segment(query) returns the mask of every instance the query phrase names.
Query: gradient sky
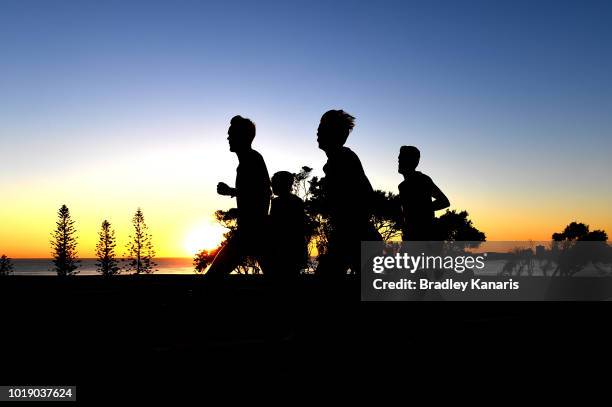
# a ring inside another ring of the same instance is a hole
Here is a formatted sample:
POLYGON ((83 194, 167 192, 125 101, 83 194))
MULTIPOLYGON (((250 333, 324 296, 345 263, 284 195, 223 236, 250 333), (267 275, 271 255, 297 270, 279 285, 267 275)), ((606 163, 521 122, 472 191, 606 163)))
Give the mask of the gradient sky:
POLYGON ((479 1, 317 2, 91 1, 0 0, 0 251, 12 257, 47 257, 56 211, 63 202, 70 207, 79 228, 80 256, 92 256, 100 222, 107 217, 115 227, 123 247, 136 206, 142 207, 160 256, 186 256, 189 243, 203 232, 209 245, 221 232, 210 218, 214 210, 233 206, 233 200, 215 195, 217 181, 233 183, 237 161, 225 141, 228 120, 237 113, 254 119, 259 130, 254 145, 266 158, 270 173, 312 165, 319 173, 326 157, 317 149, 315 132, 321 113, 331 108, 343 108, 357 117, 357 125, 347 144, 358 153, 375 188, 397 191, 396 158, 400 144, 412 144, 422 148, 422 171, 428 173, 448 195, 454 209, 467 209, 475 223, 492 240, 545 240, 575 219, 612 233, 612 194, 609 177, 612 172, 612 2, 583 1, 479 1))

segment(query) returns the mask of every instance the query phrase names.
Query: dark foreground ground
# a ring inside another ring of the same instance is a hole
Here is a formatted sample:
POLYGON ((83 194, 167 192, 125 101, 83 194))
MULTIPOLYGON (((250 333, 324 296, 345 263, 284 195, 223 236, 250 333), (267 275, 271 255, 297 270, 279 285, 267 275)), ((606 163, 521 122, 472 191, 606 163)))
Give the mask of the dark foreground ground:
POLYGON ((494 375, 491 368, 519 368, 517 380, 538 381, 538 368, 563 367, 575 362, 597 362, 607 369, 610 350, 611 306, 609 302, 495 302, 440 302, 362 303, 358 279, 329 287, 309 278, 280 294, 257 278, 234 277, 221 284, 205 283, 200 276, 122 276, 109 280, 94 275, 71 278, 13 276, 0 280, 0 310, 3 325, 0 329, 1 384, 77 384, 79 400, 99 400, 115 402, 124 397, 132 399, 208 395, 220 382, 238 390, 248 382, 274 389, 287 383, 312 389, 329 385, 336 388, 357 387, 361 381, 376 382, 392 377, 435 373, 431 380, 445 380, 477 363, 485 363, 486 367, 472 378, 475 382, 494 375))

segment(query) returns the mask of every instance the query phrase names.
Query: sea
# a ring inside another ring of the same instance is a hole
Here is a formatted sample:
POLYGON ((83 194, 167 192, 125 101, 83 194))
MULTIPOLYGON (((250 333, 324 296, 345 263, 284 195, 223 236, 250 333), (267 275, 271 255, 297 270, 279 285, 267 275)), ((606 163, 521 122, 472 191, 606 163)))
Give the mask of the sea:
MULTIPOLYGON (((21 259, 11 259, 14 266, 14 275, 56 275, 53 266, 52 259, 44 259, 40 258, 30 259, 21 259)), ((156 258, 154 261, 158 264, 154 269, 154 274, 196 274, 192 258, 156 258)), ((505 260, 488 260, 484 269, 475 271, 475 276, 496 276, 502 271, 506 262, 505 260)), ((79 259, 81 260, 77 275, 98 275, 96 263, 97 259, 79 259)), ((583 270, 575 275, 577 276, 602 276, 590 265, 583 270)), ((539 263, 535 262, 532 272, 534 276, 542 276, 544 274, 539 263)), ((122 269, 120 274, 130 274, 133 272, 122 269)), ((118 266, 122 267, 127 265, 120 261, 118 266)), ((526 275, 526 272, 522 272, 521 275, 526 275)), ((608 273, 612 273, 611 269, 608 273)), ((314 266, 316 269, 316 262, 314 266)))
MULTIPOLYGON (((502 272, 510 259, 515 257, 508 252, 510 248, 530 247, 536 244, 546 247, 546 242, 486 242, 479 245, 478 251, 474 252, 475 256, 483 253, 486 258, 484 269, 473 269, 475 275, 494 276, 502 272)), ((14 275, 56 275, 51 258, 13 258, 14 275)), ((195 274, 195 269, 193 263, 193 258, 185 257, 162 257, 154 259, 157 265, 154 269, 154 274, 195 274)), ((95 258, 82 258, 78 270, 78 275, 94 275, 98 274, 95 258)), ((532 275, 543 275, 543 262, 533 261, 532 275)), ((127 263, 119 261, 119 266, 123 267, 120 274, 130 274, 133 272, 125 270, 127 263)), ((526 275, 526 267, 519 271, 518 267, 511 270, 513 275, 519 274, 526 275)), ((316 259, 312 257, 308 272, 313 272, 316 267, 316 259)), ((594 273, 590 270, 585 270, 580 275, 590 275, 594 273)))
MULTIPOLYGON (((33 259, 11 259, 14 266, 14 275, 56 275, 53 266, 52 259, 37 258, 33 259)), ((156 258, 154 261, 158 264, 154 269, 154 273, 165 274, 194 274, 195 270, 192 258, 156 258)), ((81 259, 80 266, 77 270, 79 275, 98 275, 96 263, 98 260, 85 258, 81 259)), ((127 263, 119 261, 119 266, 122 267, 127 263)), ((132 273, 122 269, 122 274, 128 274, 132 273)))

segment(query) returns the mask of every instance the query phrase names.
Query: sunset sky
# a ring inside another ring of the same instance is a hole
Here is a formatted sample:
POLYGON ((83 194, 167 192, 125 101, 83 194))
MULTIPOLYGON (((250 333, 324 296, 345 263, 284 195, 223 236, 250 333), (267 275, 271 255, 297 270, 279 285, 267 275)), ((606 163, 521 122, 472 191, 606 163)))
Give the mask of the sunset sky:
POLYGON ((62 1, 0 0, 0 252, 13 257, 49 257, 49 240, 59 206, 67 204, 77 223, 80 256, 92 257, 101 220, 108 219, 116 229, 121 249, 125 245, 133 212, 141 206, 159 256, 191 256, 193 247, 217 244, 223 230, 212 221, 213 210, 234 207, 234 200, 216 195, 217 181, 234 182, 237 159, 228 149, 226 135, 229 119, 237 113, 252 118, 258 127, 254 147, 264 155, 270 174, 280 170, 296 171, 307 164, 320 176, 326 158, 316 145, 316 129, 322 112, 341 107, 357 117, 356 127, 347 144, 358 154, 375 188, 398 192, 397 155, 401 144, 417 145, 422 151, 421 171, 430 175, 451 200, 452 208, 468 210, 476 226, 491 240, 545 240, 575 219, 612 233, 612 74, 612 1, 421 1, 374 2, 254 1, 62 1))

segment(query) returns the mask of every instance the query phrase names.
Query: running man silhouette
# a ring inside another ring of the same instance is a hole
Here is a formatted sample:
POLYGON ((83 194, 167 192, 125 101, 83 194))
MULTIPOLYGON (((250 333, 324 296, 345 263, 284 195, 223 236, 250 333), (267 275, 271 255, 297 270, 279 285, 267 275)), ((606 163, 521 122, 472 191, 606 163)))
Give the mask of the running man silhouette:
POLYGON ((295 279, 299 274, 300 270, 306 266, 307 258, 307 243, 305 229, 306 218, 304 206, 304 201, 291 192, 294 184, 294 175, 287 171, 281 171, 274 174, 272 178, 272 188, 276 197, 272 199, 270 215, 272 236, 276 239, 271 243, 273 256, 271 260, 274 265, 273 270, 277 279, 295 279))
POLYGON ((329 213, 331 230, 328 242, 327 253, 320 258, 317 273, 324 277, 343 277, 350 267, 352 273, 359 273, 360 265, 361 241, 381 240, 380 234, 376 230, 370 221, 373 199, 373 189, 364 171, 358 156, 349 148, 344 146, 350 133, 354 127, 354 117, 342 110, 329 110, 321 118, 317 133, 318 147, 325 152, 328 158, 327 162, 323 168, 325 175, 323 180, 326 199, 326 206, 329 213))
POLYGON ((251 147, 256 131, 255 125, 250 119, 235 115, 231 120, 227 138, 230 150, 237 155, 239 162, 236 172, 235 189, 222 182, 217 185, 218 194, 226 196, 236 197, 237 207, 237 226, 236 235, 218 252, 206 275, 212 278, 225 276, 233 271, 243 260, 247 255, 255 258, 265 274, 267 266, 266 246, 267 240, 266 232, 269 226, 268 214, 271 195, 269 175, 263 157, 251 147))
POLYGON ((420 160, 420 152, 418 148, 413 146, 401 146, 398 160, 398 172, 403 175, 404 181, 398 185, 402 210, 402 232, 404 241, 431 241, 437 238, 434 228, 435 211, 441 210, 450 206, 450 202, 446 196, 436 185, 430 177, 416 170, 420 160))

